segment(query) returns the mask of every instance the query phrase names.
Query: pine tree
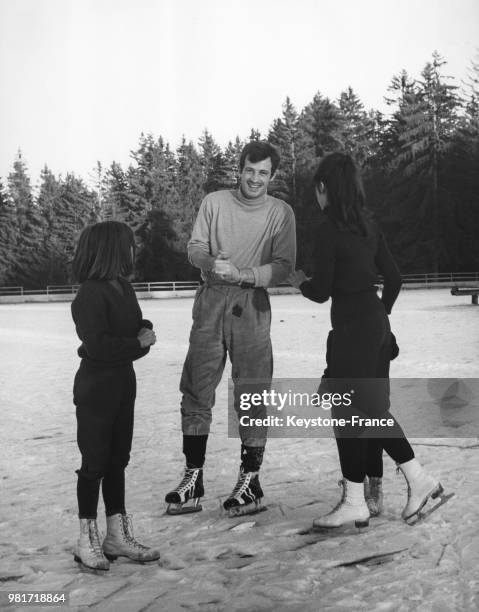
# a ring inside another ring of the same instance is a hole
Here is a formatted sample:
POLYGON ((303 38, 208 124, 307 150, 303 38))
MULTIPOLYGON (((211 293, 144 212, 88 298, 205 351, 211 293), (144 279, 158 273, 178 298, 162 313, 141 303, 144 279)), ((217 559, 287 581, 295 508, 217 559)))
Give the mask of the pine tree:
POLYGON ((270 188, 271 193, 276 196, 283 199, 292 204, 296 202, 296 175, 297 155, 296 151, 297 145, 298 119, 298 115, 289 97, 287 97, 283 107, 282 117, 274 121, 268 136, 269 142, 278 148, 281 156, 280 164, 270 188))
POLYGON ((447 185, 454 203, 454 213, 449 219, 449 229, 454 228, 454 232, 449 231, 447 235, 452 244, 450 250, 451 255, 450 264, 452 269, 475 271, 479 268, 479 243, 477 239, 479 232, 479 53, 471 62, 469 77, 462 95, 464 107, 464 112, 459 118, 455 135, 451 146, 441 167, 441 178, 447 185))
MULTIPOLYGON (((169 276, 175 278, 179 259, 182 265, 186 267, 186 242, 184 237, 185 211, 192 202, 182 200, 185 191, 178 180, 180 165, 168 144, 160 137, 156 142, 150 134, 146 136, 142 134, 140 138, 140 146, 132 155, 137 167, 130 166, 127 177, 130 186, 129 205, 129 216, 123 219, 134 228, 139 249, 137 257, 137 275, 140 280, 165 280, 166 271, 169 270, 169 276), (176 252, 181 246, 183 252, 180 257, 176 252)), ((196 167, 201 193, 202 169, 198 156, 195 151, 197 162, 196 167)), ((184 144, 184 151, 193 146, 184 144)))
POLYGON ((104 182, 103 198, 102 207, 102 218, 106 220, 108 219, 122 221, 127 218, 132 196, 129 182, 126 174, 119 163, 113 162, 105 173, 104 182))
POLYGON ((329 98, 325 98, 318 92, 314 97, 312 102, 304 108, 300 115, 298 120, 299 144, 302 158, 315 159, 323 156, 324 154, 342 149, 342 141, 341 134, 342 120, 340 110, 329 98))
POLYGON ((8 176, 8 183, 9 195, 16 209, 19 226, 21 229, 25 223, 26 211, 30 208, 33 203, 32 189, 26 166, 23 160, 22 153, 19 149, 16 159, 13 164, 13 170, 8 176))
POLYGON ((151 134, 145 137, 142 133, 140 140, 140 147, 131 153, 137 167, 131 166, 128 173, 128 181, 130 185, 131 196, 129 196, 129 214, 126 221, 135 229, 141 226, 145 221, 148 212, 154 209, 161 209, 165 211, 172 207, 169 202, 174 202, 176 198, 175 185, 176 161, 169 147, 160 136, 156 142, 151 134))
POLYGON ((468 144, 472 146, 472 150, 476 149, 479 138, 479 51, 476 57, 472 60, 470 65, 468 79, 465 85, 465 90, 463 94, 465 113, 460 122, 460 129, 465 140, 468 144))
POLYGON ((10 278, 15 260, 15 252, 18 228, 18 222, 15 208, 3 184, 0 181, 0 285, 4 285, 8 283, 10 278))
POLYGON ((406 123, 403 114, 408 114, 408 108, 414 104, 417 96, 417 85, 416 80, 411 78, 407 72, 404 70, 398 75, 393 76, 391 83, 388 88, 389 96, 385 97, 385 101, 393 110, 391 118, 386 120, 381 124, 382 130, 382 145, 380 153, 381 161, 391 167, 397 167, 396 157, 401 145, 400 136, 404 130, 406 123))
POLYGON ((228 188, 230 189, 234 188, 238 185, 239 167, 239 160, 244 144, 237 135, 234 142, 229 141, 224 153, 224 158, 225 180, 224 188, 228 188))
POLYGON ((442 76, 441 69, 445 62, 435 51, 432 63, 427 63, 421 74, 422 80, 404 96, 400 109, 400 129, 397 134, 400 147, 395 160, 396 165, 408 180, 414 177, 414 181, 421 186, 422 196, 417 204, 420 222, 423 228, 422 245, 427 250, 430 269, 437 272, 441 261, 446 255, 443 247, 445 243, 441 238, 441 218, 444 214, 441 210, 440 190, 445 188, 439 184, 439 172, 441 160, 451 143, 457 119, 458 98, 456 93, 457 87, 446 82, 447 77, 442 76))
POLYGON ((128 179, 131 186, 132 194, 132 199, 128 211, 128 215, 125 220, 136 232, 141 227, 145 220, 148 212, 152 209, 153 189, 152 173, 154 168, 154 161, 156 144, 151 134, 145 135, 142 133, 140 137, 140 142, 137 150, 130 153, 137 166, 130 166, 128 174, 128 179))
POLYGON ((189 238, 200 205, 205 193, 203 186, 203 170, 200 158, 194 146, 191 142, 187 143, 184 137, 177 151, 178 166, 176 180, 176 187, 181 205, 181 219, 183 227, 183 239, 189 238))
POLYGON ((44 222, 39 208, 34 201, 32 189, 27 169, 20 150, 13 164, 13 170, 8 177, 9 196, 16 210, 18 232, 14 252, 14 262, 12 273, 15 284, 24 285, 29 288, 36 288, 41 285, 42 281, 40 277, 44 261, 44 252, 39 248, 43 241, 44 222))
POLYGON ((127 174, 130 195, 127 207, 124 211, 122 220, 130 226, 134 232, 136 241, 138 245, 137 266, 138 279, 144 280, 144 268, 146 267, 148 234, 148 216, 155 206, 155 201, 158 197, 158 187, 156 179, 159 169, 158 159, 164 147, 161 137, 157 143, 151 134, 145 135, 142 132, 138 148, 130 153, 136 165, 130 165, 127 174))
POLYGON ((94 169, 89 175, 89 183, 92 187, 93 192, 96 194, 95 205, 92 211, 93 220, 96 222, 106 220, 112 218, 112 212, 106 201, 107 183, 106 175, 103 167, 100 161, 98 161, 94 169))
POLYGON ((64 254, 63 245, 65 237, 65 229, 61 213, 62 205, 62 182, 56 178, 49 168, 45 165, 40 174, 40 182, 37 200, 37 205, 44 220, 45 228, 41 249, 44 254, 44 263, 42 275, 42 286, 53 284, 62 284, 67 282, 68 276, 64 254))
POLYGON ((165 211, 159 208, 155 208, 148 212, 146 221, 141 231, 142 244, 136 260, 137 280, 150 281, 168 281, 172 279, 181 279, 181 268, 186 266, 186 256, 182 257, 177 253, 173 246, 176 239, 176 234, 172 227, 171 219, 166 215, 165 211))
POLYGON ((366 112, 362 103, 350 86, 347 90, 341 93, 338 103, 342 120, 340 130, 340 135, 343 150, 351 154, 355 160, 360 166, 364 167, 366 163, 376 152, 376 140, 375 138, 377 125, 375 114, 366 112))
POLYGON ((199 141, 200 149, 200 158, 203 169, 203 190, 207 193, 231 187, 230 170, 227 160, 220 147, 206 129, 203 134, 199 141))
POLYGON ((70 265, 72 260, 77 239, 82 229, 88 224, 96 222, 97 200, 97 194, 88 187, 81 178, 77 177, 69 172, 65 177, 60 179, 60 196, 55 200, 54 217, 55 215, 57 264, 55 274, 71 280, 71 270, 70 265))

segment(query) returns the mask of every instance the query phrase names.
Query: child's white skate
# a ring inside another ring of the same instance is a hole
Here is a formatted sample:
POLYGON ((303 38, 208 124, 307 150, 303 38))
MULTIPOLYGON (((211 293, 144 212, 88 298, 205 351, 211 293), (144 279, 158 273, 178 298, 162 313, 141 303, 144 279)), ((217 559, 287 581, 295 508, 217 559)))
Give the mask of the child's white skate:
POLYGON ((414 525, 424 520, 448 501, 456 494, 453 492, 445 495, 442 485, 439 483, 438 487, 429 495, 426 498, 419 509, 405 519, 408 525, 414 525), (429 499, 436 499, 439 498, 439 501, 433 505, 428 505, 429 499))
POLYGON ((108 559, 104 555, 102 548, 101 541, 96 519, 90 519, 82 518, 80 521, 80 536, 74 556, 74 560, 84 568, 93 571, 108 571, 110 566, 108 559))
POLYGON ((445 495, 444 490, 440 482, 434 477, 427 473, 415 458, 397 466, 398 470, 402 471, 406 479, 408 487, 406 505, 402 512, 402 517, 409 525, 413 525, 424 519, 453 497, 454 493, 445 495), (439 502, 423 511, 423 509, 429 501, 439 498, 439 502))

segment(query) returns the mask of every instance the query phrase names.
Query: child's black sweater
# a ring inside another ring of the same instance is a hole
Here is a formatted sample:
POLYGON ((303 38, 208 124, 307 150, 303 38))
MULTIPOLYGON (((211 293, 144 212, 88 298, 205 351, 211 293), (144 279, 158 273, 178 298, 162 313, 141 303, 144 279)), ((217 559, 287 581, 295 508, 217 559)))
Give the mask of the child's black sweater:
POLYGON ((135 293, 130 283, 123 279, 118 279, 123 290, 123 295, 107 280, 88 280, 82 283, 71 305, 72 316, 75 324, 77 333, 82 343, 78 350, 78 354, 88 365, 100 367, 126 365, 148 353, 150 347, 142 348, 137 337, 138 333, 143 326, 152 329, 152 323, 142 319, 142 313, 135 293))
POLYGON ((401 286, 401 277, 396 264, 388 248, 382 233, 373 221, 367 221, 369 236, 365 237, 350 231, 339 231, 330 218, 326 217, 320 226, 314 256, 314 266, 312 280, 301 283, 300 290, 304 296, 316 302, 325 302, 332 296, 331 317, 334 325, 378 309, 382 305, 377 297, 378 270, 383 277, 383 288, 381 300, 386 312, 390 313, 401 286))

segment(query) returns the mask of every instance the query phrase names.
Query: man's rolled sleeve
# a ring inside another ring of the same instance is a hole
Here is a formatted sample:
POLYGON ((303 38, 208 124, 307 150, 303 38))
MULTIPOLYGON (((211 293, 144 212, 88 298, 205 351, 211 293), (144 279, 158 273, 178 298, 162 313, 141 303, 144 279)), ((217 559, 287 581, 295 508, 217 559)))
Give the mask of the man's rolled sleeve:
POLYGON ((210 253, 210 228, 211 220, 206 197, 202 202, 194 225, 191 238, 187 245, 188 260, 194 266, 202 270, 209 271, 213 268, 215 259, 210 253))
POLYGON ((264 287, 275 286, 285 281, 295 268, 296 250, 296 230, 294 213, 289 205, 285 210, 285 216, 282 224, 278 232, 274 235, 272 243, 272 260, 270 263, 252 268, 255 280, 255 286, 260 287, 264 287))

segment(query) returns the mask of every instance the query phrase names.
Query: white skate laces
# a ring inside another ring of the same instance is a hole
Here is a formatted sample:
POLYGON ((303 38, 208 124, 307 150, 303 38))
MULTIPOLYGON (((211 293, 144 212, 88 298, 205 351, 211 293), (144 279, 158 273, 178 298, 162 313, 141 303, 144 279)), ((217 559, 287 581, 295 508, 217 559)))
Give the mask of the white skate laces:
POLYGON ((160 554, 158 550, 142 544, 137 541, 134 536, 132 520, 132 515, 118 513, 107 517, 107 536, 103 543, 103 551, 107 559, 114 562, 118 557, 126 557, 133 561, 141 563, 155 561, 160 558, 160 554))
POLYGON ((98 529, 97 523, 95 519, 80 519, 80 538, 78 542, 77 550, 74 556, 74 560, 89 569, 105 571, 109 569, 109 563, 103 552, 101 542, 102 537, 98 529))
POLYGON ((150 550, 148 547, 138 542, 134 537, 133 527, 132 520, 132 516, 126 514, 121 516, 121 522, 124 539, 127 544, 137 549, 142 552, 150 550))
POLYGON ((346 498, 346 488, 343 484, 343 480, 340 479, 337 483, 342 489, 341 497, 336 506, 327 514, 330 515, 338 510, 344 502, 346 498))
POLYGON ((170 515, 176 515, 202 511, 202 506, 198 503, 204 494, 204 490, 202 482, 202 468, 190 468, 186 467, 182 478, 178 486, 166 495, 165 500, 168 504, 166 512, 170 515))
POLYGON ((259 482, 258 471, 254 472, 245 472, 241 466, 239 473, 237 482, 230 496, 223 502, 223 507, 227 512, 229 517, 232 518, 246 514, 253 514, 266 510, 262 503, 263 497, 263 493, 259 482))
POLYGON ((340 500, 336 506, 327 514, 313 521, 313 529, 324 529, 340 527, 348 523, 354 523, 356 527, 367 527, 369 523, 370 514, 364 498, 363 483, 357 483, 344 479, 337 482, 342 488, 342 495, 340 500))
POLYGON ((196 482, 199 474, 200 468, 185 468, 185 470, 183 478, 179 484, 173 491, 177 493, 182 497, 185 502, 186 494, 187 492, 191 497, 194 492, 196 482))
POLYGON ((90 545, 93 552, 98 559, 103 559, 104 557, 102 548, 101 544, 102 534, 100 534, 96 521, 90 520, 88 521, 89 537, 90 545))
POLYGON ((253 477, 258 475, 258 472, 244 472, 240 471, 237 483, 236 484, 230 497, 238 500, 240 504, 246 504, 254 502, 256 499, 256 497, 250 488, 250 484, 253 477))
POLYGON ((100 541, 102 537, 99 532, 98 527, 96 522, 91 521, 89 524, 90 537, 90 541, 93 549, 96 555, 103 558, 103 553, 100 541))

